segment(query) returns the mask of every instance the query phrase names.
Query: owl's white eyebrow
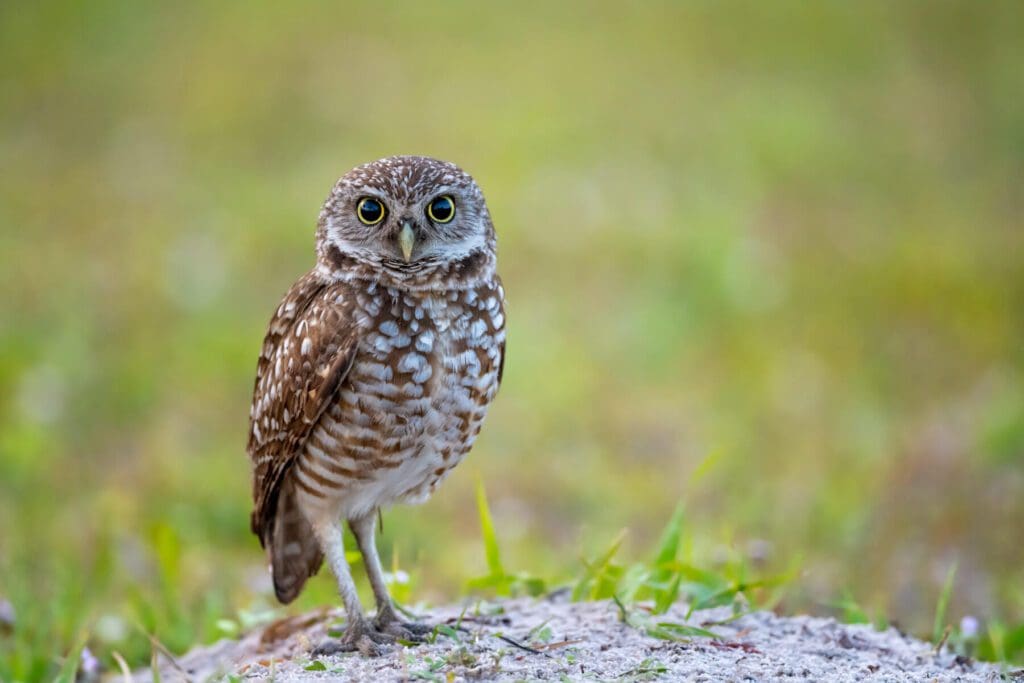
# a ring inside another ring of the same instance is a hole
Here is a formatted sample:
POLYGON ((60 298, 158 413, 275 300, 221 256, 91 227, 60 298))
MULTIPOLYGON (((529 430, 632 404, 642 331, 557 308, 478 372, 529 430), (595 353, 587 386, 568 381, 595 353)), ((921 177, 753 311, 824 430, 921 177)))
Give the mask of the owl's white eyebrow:
POLYGON ((358 189, 359 196, 369 196, 378 199, 387 204, 388 196, 387 194, 374 188, 366 187, 358 189))
POLYGON ((443 186, 435 187, 435 192, 428 197, 426 197, 424 201, 430 201, 440 196, 449 195, 461 196, 460 192, 454 186, 444 185, 443 186))

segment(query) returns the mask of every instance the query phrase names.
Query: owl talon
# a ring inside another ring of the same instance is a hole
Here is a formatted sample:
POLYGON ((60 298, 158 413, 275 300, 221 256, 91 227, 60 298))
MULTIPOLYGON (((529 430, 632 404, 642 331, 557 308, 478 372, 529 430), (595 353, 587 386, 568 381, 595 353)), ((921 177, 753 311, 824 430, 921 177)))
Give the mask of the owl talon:
POLYGON ((381 656, 390 650, 390 644, 395 640, 380 638, 386 634, 375 633, 362 635, 355 644, 355 648, 365 657, 373 658, 381 656))
POLYGON ((342 636, 338 639, 327 639, 311 651, 312 656, 327 656, 352 652, 358 652, 366 657, 378 657, 388 652, 392 644, 396 642, 396 637, 388 633, 384 632, 365 622, 353 622, 342 636))
POLYGON ((350 651, 346 649, 343 643, 340 639, 330 638, 323 641, 317 646, 311 650, 311 655, 316 657, 323 656, 330 656, 350 651))
POLYGON ((400 640, 416 643, 420 643, 425 641, 427 637, 434 629, 426 624, 395 621, 381 627, 382 631, 400 640))
POLYGON ((433 631, 433 627, 426 624, 413 622, 405 622, 396 615, 393 608, 388 607, 379 611, 374 621, 374 627, 379 631, 390 635, 400 640, 405 640, 413 642, 423 642, 428 635, 433 631))
POLYGON ((413 633, 421 636, 425 636, 433 632, 434 628, 428 624, 416 622, 403 622, 401 627, 413 633))

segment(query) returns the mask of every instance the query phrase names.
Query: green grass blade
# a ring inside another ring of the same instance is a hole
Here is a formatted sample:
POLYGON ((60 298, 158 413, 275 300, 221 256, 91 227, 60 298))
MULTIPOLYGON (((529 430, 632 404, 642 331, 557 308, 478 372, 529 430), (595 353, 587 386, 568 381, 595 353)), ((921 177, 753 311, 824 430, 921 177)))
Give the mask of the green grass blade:
POLYGON ((656 594, 656 599, 654 609, 654 614, 662 614, 668 610, 675 602, 678 597, 681 579, 681 574, 677 573, 667 589, 656 594))
POLYGON ((703 458, 703 459, 690 474, 687 478, 686 486, 688 491, 696 491, 702 481, 714 468, 722 458, 724 453, 724 449, 716 449, 703 458))
POLYGON ((482 479, 477 482, 477 498, 478 512, 488 568, 492 577, 501 577, 505 575, 500 556, 500 551, 482 479))
POLYGON ((957 570, 957 564, 955 561, 948 571, 937 605, 933 630, 933 642, 937 644, 943 636, 946 624, 946 616, 957 570))
POLYGON ((77 640, 76 643, 69 652, 57 676, 54 680, 58 683, 73 683, 75 682, 81 660, 81 656, 87 641, 87 636, 84 632, 77 640))
POLYGON ((655 560, 655 567, 661 567, 676 562, 682 536, 684 513, 682 504, 678 504, 669 522, 662 533, 655 560))
POLYGON ((652 635, 659 638, 671 640, 686 639, 694 637, 702 637, 714 639, 718 639, 721 637, 714 632, 704 628, 673 622, 658 622, 647 630, 652 635))

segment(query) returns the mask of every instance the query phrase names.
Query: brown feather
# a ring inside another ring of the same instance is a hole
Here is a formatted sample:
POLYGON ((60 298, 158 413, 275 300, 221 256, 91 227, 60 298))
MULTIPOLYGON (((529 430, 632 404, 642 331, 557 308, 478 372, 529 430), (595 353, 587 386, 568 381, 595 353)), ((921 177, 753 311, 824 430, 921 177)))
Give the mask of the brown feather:
POLYGON ((275 593, 281 603, 288 604, 298 596, 308 578, 316 574, 323 562, 323 555, 316 537, 308 521, 296 503, 294 482, 291 477, 286 477, 277 495, 278 502, 273 528, 273 534, 268 547, 275 593))
POLYGON ((250 421, 248 450, 254 466, 252 529, 266 548, 273 535, 279 492, 288 471, 303 448, 311 430, 332 399, 354 360, 358 343, 357 328, 351 321, 351 307, 342 297, 343 287, 323 283, 314 271, 299 280, 286 295, 270 323, 258 365, 250 421))

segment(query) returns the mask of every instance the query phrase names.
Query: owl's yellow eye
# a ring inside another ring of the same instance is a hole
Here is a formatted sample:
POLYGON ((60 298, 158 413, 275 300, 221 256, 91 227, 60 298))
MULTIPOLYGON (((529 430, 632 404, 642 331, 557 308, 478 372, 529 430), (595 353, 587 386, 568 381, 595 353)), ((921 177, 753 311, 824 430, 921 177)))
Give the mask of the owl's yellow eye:
POLYGON ((427 214, 430 219, 437 223, 448 223, 454 218, 455 212, 455 203, 453 198, 447 195, 443 195, 432 200, 427 207, 427 214))
POLYGON ((359 220, 366 225, 370 226, 379 224, 384 219, 386 211, 383 204, 378 200, 371 197, 364 197, 359 201, 356 211, 359 220))

